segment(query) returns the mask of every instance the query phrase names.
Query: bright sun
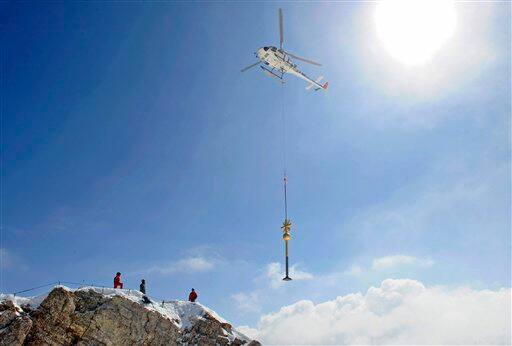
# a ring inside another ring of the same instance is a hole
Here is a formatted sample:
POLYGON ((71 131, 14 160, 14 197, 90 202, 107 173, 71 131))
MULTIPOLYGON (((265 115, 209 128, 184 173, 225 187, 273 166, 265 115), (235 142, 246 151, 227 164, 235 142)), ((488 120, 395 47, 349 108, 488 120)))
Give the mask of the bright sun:
POLYGON ((378 36, 382 41, 388 52, 395 58, 409 65, 414 65, 426 62, 453 34, 456 22, 456 17, 454 5, 451 1, 441 0, 384 0, 378 3, 375 14, 376 25, 378 36))

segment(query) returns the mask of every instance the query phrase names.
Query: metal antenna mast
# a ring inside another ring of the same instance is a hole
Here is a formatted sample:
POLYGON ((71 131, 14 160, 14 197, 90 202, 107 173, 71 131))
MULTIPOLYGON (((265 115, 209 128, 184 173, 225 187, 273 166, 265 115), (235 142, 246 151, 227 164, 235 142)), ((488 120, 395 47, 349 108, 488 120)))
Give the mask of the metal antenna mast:
POLYGON ((282 226, 283 234, 283 239, 285 243, 285 262, 286 274, 283 280, 288 281, 293 280, 289 276, 289 241, 291 240, 291 236, 290 232, 292 224, 287 215, 287 177, 285 173, 284 178, 284 189, 285 215, 285 219, 282 226))

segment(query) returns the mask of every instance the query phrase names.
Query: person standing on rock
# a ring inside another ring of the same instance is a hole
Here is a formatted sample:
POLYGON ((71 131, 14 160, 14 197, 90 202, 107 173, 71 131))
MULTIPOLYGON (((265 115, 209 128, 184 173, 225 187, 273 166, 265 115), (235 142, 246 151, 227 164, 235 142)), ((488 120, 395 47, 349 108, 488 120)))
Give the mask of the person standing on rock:
POLYGON ((142 297, 142 301, 144 304, 148 304, 152 303, 150 299, 146 296, 146 286, 145 279, 142 279, 139 287, 140 291, 143 295, 142 297))
POLYGON ((140 292, 145 295, 146 294, 146 290, 145 279, 142 279, 140 285, 140 292))
POLYGON ((195 288, 192 288, 190 293, 189 296, 189 301, 191 302, 195 302, 195 300, 196 300, 198 296, 194 289, 195 288))
POLYGON ((117 272, 115 277, 114 280, 114 286, 115 290, 117 288, 123 289, 123 283, 121 281, 121 273, 119 272, 117 272))

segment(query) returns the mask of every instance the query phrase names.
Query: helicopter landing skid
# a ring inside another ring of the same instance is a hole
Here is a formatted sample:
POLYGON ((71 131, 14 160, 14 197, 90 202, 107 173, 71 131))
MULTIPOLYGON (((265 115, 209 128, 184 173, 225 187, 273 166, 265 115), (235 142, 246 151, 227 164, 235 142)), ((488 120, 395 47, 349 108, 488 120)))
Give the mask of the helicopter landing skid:
POLYGON ((284 74, 284 72, 281 72, 280 75, 275 73, 273 68, 272 70, 266 68, 262 66, 260 66, 264 71, 268 72, 269 76, 277 78, 283 85, 285 82, 283 78, 284 74))

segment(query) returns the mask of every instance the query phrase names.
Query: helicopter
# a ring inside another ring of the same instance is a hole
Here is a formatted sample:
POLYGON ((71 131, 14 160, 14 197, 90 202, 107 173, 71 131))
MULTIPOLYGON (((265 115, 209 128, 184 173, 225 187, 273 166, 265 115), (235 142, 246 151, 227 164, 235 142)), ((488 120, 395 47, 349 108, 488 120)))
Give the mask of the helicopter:
POLYGON ((283 19, 282 8, 278 10, 279 19, 280 48, 273 46, 265 46, 258 49, 255 56, 260 60, 242 69, 241 72, 244 72, 254 67, 259 65, 262 70, 270 76, 278 79, 282 83, 284 83, 284 74, 289 73, 307 81, 309 83, 305 90, 315 89, 315 91, 320 90, 327 90, 328 82, 321 84, 320 83, 324 76, 321 76, 314 80, 298 69, 297 65, 293 63, 292 58, 317 66, 322 66, 322 65, 314 61, 300 57, 284 50, 283 49, 283 19))

